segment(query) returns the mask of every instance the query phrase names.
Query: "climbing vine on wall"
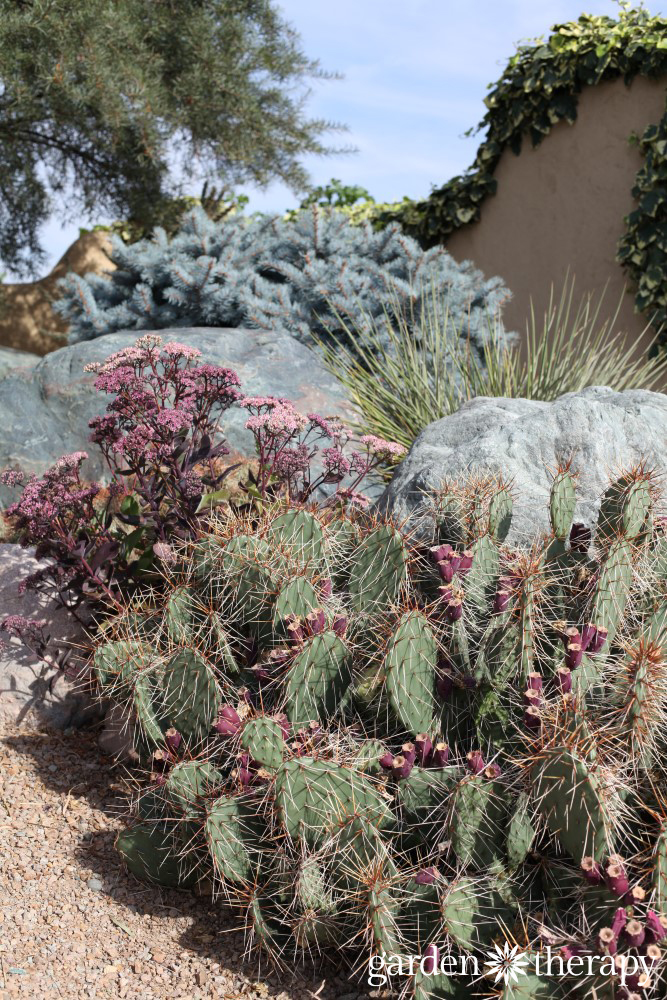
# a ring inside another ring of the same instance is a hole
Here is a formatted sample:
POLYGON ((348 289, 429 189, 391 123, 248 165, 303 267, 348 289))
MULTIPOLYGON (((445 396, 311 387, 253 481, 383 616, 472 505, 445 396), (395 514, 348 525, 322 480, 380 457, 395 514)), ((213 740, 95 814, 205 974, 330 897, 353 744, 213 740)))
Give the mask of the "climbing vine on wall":
MULTIPOLYGON (((375 223, 383 225, 395 220, 426 247, 445 242, 452 231, 479 218, 482 201, 497 190, 493 173, 503 152, 508 148, 518 155, 527 137, 536 147, 559 121, 576 121, 578 96, 585 87, 622 77, 627 86, 637 75, 655 79, 667 76, 667 19, 650 15, 647 10, 623 4, 618 17, 582 15, 577 21, 555 26, 548 40, 519 47, 485 100, 488 111, 474 132, 487 131, 470 170, 432 191, 428 198, 420 202, 404 200, 399 206, 378 206, 375 223)), ((638 208, 627 218, 628 230, 619 249, 619 257, 639 286, 635 304, 651 317, 655 312, 657 325, 667 320, 667 158, 666 154, 667 112, 660 123, 647 129, 638 144, 646 158, 632 193, 639 201, 638 208)))

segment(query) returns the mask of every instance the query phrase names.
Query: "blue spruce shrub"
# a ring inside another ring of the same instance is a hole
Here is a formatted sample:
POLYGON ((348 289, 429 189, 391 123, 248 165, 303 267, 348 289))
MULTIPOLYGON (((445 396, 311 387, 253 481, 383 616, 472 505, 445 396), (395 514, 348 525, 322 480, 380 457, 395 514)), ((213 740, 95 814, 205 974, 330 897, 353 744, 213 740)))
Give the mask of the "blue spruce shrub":
POLYGON ((395 223, 376 233, 369 223, 353 226, 343 213, 315 205, 299 212, 294 218, 233 216, 213 223, 200 208, 187 216, 180 231, 171 239, 158 227, 152 238, 127 245, 115 236, 112 257, 117 268, 109 277, 68 275, 61 284, 65 293, 56 308, 71 322, 70 341, 86 340, 118 330, 197 326, 246 327, 284 331, 306 343, 314 336, 334 340, 345 336, 343 324, 354 327, 362 337, 372 327, 376 338, 400 309, 416 330, 423 310, 436 289, 452 323, 477 348, 488 335, 490 318, 497 317, 501 303, 510 296, 499 277, 487 279, 469 262, 457 263, 442 246, 425 251, 395 223))

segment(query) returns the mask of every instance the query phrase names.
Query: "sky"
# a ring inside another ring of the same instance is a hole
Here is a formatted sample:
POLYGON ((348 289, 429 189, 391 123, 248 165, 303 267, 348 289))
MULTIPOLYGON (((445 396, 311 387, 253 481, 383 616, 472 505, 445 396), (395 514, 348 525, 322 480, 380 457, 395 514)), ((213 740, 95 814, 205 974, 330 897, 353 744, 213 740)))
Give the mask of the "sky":
MULTIPOLYGON (((377 201, 396 201, 405 195, 419 199, 471 165, 480 137, 462 135, 482 119, 487 85, 497 79, 518 43, 548 34, 552 24, 575 19, 583 12, 617 17, 619 7, 611 0, 280 0, 283 15, 301 35, 303 49, 309 57, 318 59, 323 69, 343 74, 343 79, 312 81, 312 92, 306 107, 311 116, 348 125, 348 132, 330 134, 328 145, 357 147, 357 153, 303 158, 314 184, 326 184, 332 177, 365 187, 377 201)), ((249 209, 280 213, 298 204, 299 197, 278 182, 263 192, 247 186, 241 190, 250 197, 249 209)), ((92 224, 86 220, 64 226, 54 218, 43 229, 43 241, 50 258, 45 274, 78 235, 78 227, 92 224)), ((649 0, 645 5, 652 14, 664 13, 665 0, 649 0)), ((112 221, 101 217, 92 222, 112 221)))

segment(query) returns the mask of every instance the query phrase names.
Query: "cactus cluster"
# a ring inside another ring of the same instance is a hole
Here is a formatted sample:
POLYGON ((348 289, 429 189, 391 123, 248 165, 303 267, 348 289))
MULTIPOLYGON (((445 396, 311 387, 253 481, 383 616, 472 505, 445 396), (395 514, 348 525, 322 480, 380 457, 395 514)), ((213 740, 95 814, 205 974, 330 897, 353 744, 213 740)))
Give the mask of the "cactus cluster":
POLYGON ((558 956, 596 956, 592 978, 545 980, 532 973, 496 990, 505 997, 594 996, 604 999, 660 996, 661 948, 667 933, 667 659, 667 542, 652 476, 641 467, 625 474, 607 489, 595 533, 574 523, 576 477, 564 466, 553 478, 550 502, 552 534, 526 552, 505 545, 514 506, 510 489, 488 480, 448 485, 435 501, 437 533, 430 546, 367 512, 278 507, 250 516, 220 515, 206 536, 182 549, 166 593, 136 600, 97 635, 94 668, 103 696, 126 705, 134 724, 134 750, 151 777, 137 801, 135 822, 117 841, 131 871, 160 883, 187 886, 202 878, 245 914, 250 939, 280 962, 337 950, 355 963, 373 956, 430 956, 428 968, 417 971, 409 986, 419 998, 470 996, 469 986, 440 972, 443 955, 477 954, 508 939, 534 964, 547 946, 558 956), (629 974, 631 958, 643 957, 652 971, 629 974))

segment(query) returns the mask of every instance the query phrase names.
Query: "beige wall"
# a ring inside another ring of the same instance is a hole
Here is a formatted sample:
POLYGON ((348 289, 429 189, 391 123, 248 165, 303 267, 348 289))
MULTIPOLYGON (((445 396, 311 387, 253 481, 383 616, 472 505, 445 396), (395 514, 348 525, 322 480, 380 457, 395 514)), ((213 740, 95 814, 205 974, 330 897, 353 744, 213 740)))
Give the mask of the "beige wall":
POLYGON ((573 126, 561 121, 535 150, 527 139, 519 157, 506 150, 495 171, 498 191, 481 205, 481 219, 453 233, 446 246, 457 260, 471 259, 487 276, 500 275, 514 295, 505 310, 506 326, 524 333, 531 295, 540 317, 547 303, 551 284, 560 292, 568 270, 575 278, 576 295, 586 292, 600 293, 608 280, 604 311, 612 315, 622 295, 623 301, 616 329, 626 331, 634 340, 640 336, 647 318, 634 312, 634 297, 631 290, 622 291, 629 278, 615 259, 617 244, 624 231, 623 219, 637 206, 630 192, 643 159, 637 148, 628 144, 630 134, 660 120, 665 108, 666 83, 638 78, 627 88, 621 79, 585 88, 579 97, 578 117, 573 126))
POLYGON ((0 284, 0 345, 33 352, 42 355, 63 346, 68 325, 52 308, 52 302, 60 296, 57 281, 71 271, 81 275, 89 272, 100 273, 114 268, 106 253, 111 247, 109 236, 103 231, 92 231, 79 237, 45 278, 31 283, 0 284))

